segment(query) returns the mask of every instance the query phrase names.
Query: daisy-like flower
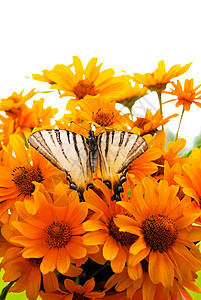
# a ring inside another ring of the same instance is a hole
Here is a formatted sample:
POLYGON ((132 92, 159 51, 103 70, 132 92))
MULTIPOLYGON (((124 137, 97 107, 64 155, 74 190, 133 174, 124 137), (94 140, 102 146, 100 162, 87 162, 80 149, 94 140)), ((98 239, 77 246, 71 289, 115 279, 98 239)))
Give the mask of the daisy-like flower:
POLYGON ((125 87, 120 91, 118 95, 114 100, 119 103, 123 105, 128 108, 131 114, 132 114, 132 107, 138 99, 139 99, 147 94, 148 89, 145 87, 139 87, 141 86, 137 83, 136 82, 133 86, 132 83, 130 81, 123 76, 121 77, 124 78, 125 78, 125 87))
POLYGON ((86 96, 83 100, 79 102, 79 106, 81 110, 76 110, 76 111, 81 119, 82 120, 86 121, 90 124, 91 124, 95 125, 97 133, 99 133, 108 130, 128 130, 128 126, 131 126, 132 122, 129 117, 129 114, 123 114, 122 116, 121 111, 120 111, 115 108, 116 104, 116 102, 112 102, 108 101, 105 97, 96 97, 86 96))
POLYGON ((161 110, 155 111, 157 112, 153 115, 150 110, 147 109, 146 112, 145 117, 137 117, 137 119, 133 124, 133 132, 135 132, 135 127, 139 128, 140 130, 140 135, 142 136, 146 134, 150 134, 154 135, 157 131, 159 126, 163 125, 169 122, 170 119, 178 116, 178 114, 173 114, 167 117, 168 118, 163 118, 163 116, 160 111, 161 110))
POLYGON ((9 115, 13 116, 13 114, 18 114, 18 110, 20 109, 22 105, 24 105, 26 101, 32 98, 33 96, 37 94, 38 93, 33 90, 35 89, 32 89, 29 93, 24 96, 23 97, 23 92, 22 90, 20 94, 18 94, 15 92, 11 93, 13 94, 7 98, 4 98, 0 99, 0 110, 3 111, 4 111, 9 115))
POLYGON ((34 214, 37 209, 37 205, 34 200, 32 195, 35 189, 35 186, 33 182, 43 183, 45 185, 49 178, 53 175, 58 175, 62 173, 51 164, 33 148, 26 149, 23 139, 17 135, 11 135, 10 140, 11 152, 4 150, 3 161, 0 167, 0 180, 1 184, 0 191, 0 216, 13 206, 16 200, 24 200, 26 208, 29 212, 34 214), (11 155, 12 151, 14 151, 14 155, 11 155))
POLYGON ((93 300, 101 298, 103 298, 105 294, 105 292, 95 291, 93 291, 95 286, 95 282, 93 278, 92 278, 85 282, 84 286, 78 285, 72 280, 68 279, 64 279, 64 289, 66 289, 66 291, 60 290, 53 293, 48 293, 40 292, 40 296, 43 300, 47 300, 52 299, 50 300, 77 299, 85 299, 83 300, 89 299, 93 300))
POLYGON ((96 179, 95 183, 98 188, 102 190, 100 196, 90 189, 84 192, 84 198, 90 209, 101 216, 98 219, 94 218, 85 222, 84 229, 90 232, 83 235, 83 240, 84 244, 92 246, 95 245, 103 245, 103 257, 111 262, 111 267, 114 272, 118 273, 122 271, 128 259, 129 255, 129 249, 136 239, 137 236, 129 233, 119 232, 118 228, 114 222, 114 218, 117 214, 121 213, 123 214, 125 210, 115 203, 117 202, 111 200, 112 192, 100 181, 96 179))
POLYGON ((60 97, 69 96, 74 99, 70 99, 67 105, 67 109, 71 110, 77 106, 80 99, 82 99, 87 95, 95 96, 98 94, 105 96, 111 99, 124 85, 123 80, 119 77, 114 77, 114 70, 111 68, 100 72, 101 64, 97 66, 97 58, 92 58, 88 63, 84 70, 81 60, 76 56, 74 56, 72 64, 68 66, 62 65, 56 65, 52 70, 47 73, 47 77, 51 82, 55 82, 51 85, 51 89, 57 89, 64 92, 60 97), (70 69, 74 67, 74 72, 70 69))
MULTIPOLYGON (((55 272, 50 272, 46 274, 42 274, 40 270, 40 265, 43 258, 23 258, 21 253, 23 248, 16 244, 11 242, 12 237, 20 234, 17 230, 13 228, 11 219, 9 224, 3 225, 1 231, 6 240, 9 247, 5 254, 3 259, 1 263, 1 266, 4 270, 3 280, 6 282, 12 282, 13 284, 9 291, 17 293, 21 292, 24 290, 26 291, 26 295, 29 300, 36 300, 40 291, 42 286, 45 292, 49 293, 59 289, 58 280, 55 272)), ((71 265, 68 272, 64 274, 67 276, 75 277, 80 275, 82 271, 81 269, 73 265, 71 265)))
POLYGON ((161 130, 159 131, 158 131, 153 141, 153 148, 158 148, 161 150, 162 154, 155 162, 158 166, 158 171, 152 175, 155 179, 160 179, 164 177, 164 166, 165 160, 167 161, 170 167, 171 167, 177 162, 181 164, 181 165, 185 162, 185 158, 181 156, 178 156, 179 152, 185 147, 186 143, 185 139, 181 138, 175 142, 169 142, 167 146, 167 150, 165 149, 166 141, 166 136, 165 131, 161 130))
MULTIPOLYGON (((198 293, 201 293, 200 287, 197 287, 195 281, 191 281, 187 282, 183 281, 181 285, 176 279, 174 279, 173 288, 171 289, 166 288, 160 283, 154 285, 151 281, 149 277, 148 270, 148 263, 144 263, 136 265, 136 275, 139 276, 139 269, 142 268, 143 270, 143 275, 138 279, 134 280, 129 277, 126 267, 121 273, 112 275, 106 283, 105 288, 106 290, 110 289, 115 285, 115 289, 118 293, 117 295, 126 289, 127 298, 124 299, 137 300, 147 300, 145 299, 154 300, 165 300, 169 299, 174 300, 182 300, 184 299, 193 300, 192 298, 186 289, 191 290, 198 293)), ((194 273, 195 277, 198 276, 194 273)))
POLYGON ((173 90, 172 87, 170 92, 166 91, 164 93, 176 96, 176 98, 174 99, 169 100, 163 103, 173 102, 171 101, 176 101, 178 102, 174 105, 177 107, 178 107, 183 104, 183 108, 185 111, 189 111, 192 103, 196 104, 199 107, 201 107, 201 103, 195 100, 201 100, 201 91, 198 91, 201 86, 201 84, 194 88, 194 80, 192 79, 186 79, 184 85, 184 90, 179 80, 177 80, 177 83, 171 82, 174 88, 173 90))
POLYGON ((131 179, 134 182, 140 184, 143 178, 148 176, 149 177, 153 174, 157 172, 158 168, 156 163, 154 162, 156 161, 160 158, 162 154, 160 149, 154 148, 149 148, 145 153, 131 163, 128 168, 127 176, 127 180, 131 179))
POLYGON ((133 80, 138 83, 142 84, 146 87, 151 91, 155 91, 158 93, 164 90, 165 90, 167 83, 169 83, 171 79, 172 79, 179 76, 180 75, 185 73, 190 67, 191 63, 187 64, 186 65, 182 67, 179 65, 175 65, 171 67, 169 71, 166 71, 165 64, 163 60, 161 60, 158 64, 158 68, 152 73, 146 73, 143 75, 139 73, 134 73, 134 75, 133 80))
POLYGON ((142 180, 143 185, 137 186, 133 189, 130 202, 121 201, 117 203, 128 211, 129 216, 125 215, 118 215, 113 222, 118 226, 120 231, 127 232, 138 236, 138 239, 131 246, 129 252, 133 255, 129 257, 128 265, 131 270, 140 262, 147 259, 148 265, 148 274, 152 283, 156 285, 160 283, 166 288, 171 289, 173 286, 175 277, 180 284, 183 281, 194 281, 193 272, 198 271, 201 267, 201 255, 197 246, 193 243, 201 240, 201 231, 200 227, 191 225, 199 215, 196 213, 184 216, 183 214, 184 202, 179 200, 177 196, 178 189, 175 185, 169 186, 165 180, 161 181, 156 185, 149 177, 142 180))
POLYGON ((41 259, 40 270, 43 274, 47 274, 56 270, 64 275, 69 269, 72 260, 80 259, 87 256, 87 250, 82 241, 82 235, 84 234, 83 223, 87 216, 88 212, 87 203, 79 203, 79 199, 78 195, 75 199, 64 206, 57 206, 49 202, 48 201, 44 194, 37 190, 35 192, 35 200, 40 204, 36 214, 34 216, 28 213, 23 202, 16 201, 15 206, 20 218, 20 221, 13 221, 12 225, 22 234, 11 238, 11 242, 16 243, 22 246, 22 257, 27 259, 32 258, 41 259))
POLYGON ((201 150, 197 148, 194 148, 189 158, 182 166, 183 174, 175 174, 174 179, 182 188, 183 193, 187 195, 193 199, 194 200, 193 202, 197 207, 200 211, 201 203, 201 190, 200 181, 199 179, 201 175, 201 160, 200 162, 201 156, 201 150))
POLYGON ((36 300, 39 294, 42 281, 45 291, 48 292, 58 289, 58 282, 56 274, 54 272, 50 272, 44 276, 41 272, 40 269, 41 258, 34 258, 24 259, 21 255, 22 248, 12 246, 6 253, 2 261, 1 265, 5 272, 2 279, 6 282, 12 282, 16 281, 9 291, 11 292, 18 293, 26 290, 26 295, 29 300, 36 300))

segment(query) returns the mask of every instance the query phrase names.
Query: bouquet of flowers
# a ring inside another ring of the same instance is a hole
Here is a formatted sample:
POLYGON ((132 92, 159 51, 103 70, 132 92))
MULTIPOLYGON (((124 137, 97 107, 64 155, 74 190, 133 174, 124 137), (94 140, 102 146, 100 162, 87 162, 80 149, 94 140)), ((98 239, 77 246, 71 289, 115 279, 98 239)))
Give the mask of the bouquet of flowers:
POLYGON ((25 290, 27 299, 34 300, 38 298, 55 300, 98 299, 162 300, 185 299, 192 299, 191 292, 201 293, 196 283, 197 273, 201 268, 201 256, 199 245, 201 238, 201 187, 200 183, 201 169, 201 149, 198 147, 181 156, 180 151, 185 147, 186 141, 178 135, 184 112, 190 110, 192 104, 201 107, 201 85, 194 87, 194 79, 186 79, 183 87, 179 80, 171 81, 187 71, 191 64, 183 66, 175 65, 166 71, 164 61, 160 61, 156 70, 152 73, 129 75, 125 73, 116 77, 113 68, 101 71, 96 58, 92 58, 84 69, 81 59, 75 56, 71 65, 55 65, 52 70, 43 70, 43 75, 33 74, 33 79, 50 84, 50 89, 56 90, 55 101, 65 101, 66 111, 61 118, 55 118, 58 108, 44 107, 44 99, 33 100, 38 92, 33 89, 27 94, 14 92, 11 96, 0 100, 1 119, 0 130, 0 252, 3 281, 8 283, 2 290, 0 300, 5 299, 8 292, 20 293, 25 290), (177 112, 165 118, 162 113, 166 106, 162 99, 163 92, 171 98, 165 102, 176 101, 176 107, 183 106, 175 139, 166 145, 165 125, 169 120, 178 116, 177 112), (143 101, 143 97, 152 92, 158 97, 159 109, 154 113, 147 109, 144 117, 135 116, 133 112, 136 101, 143 101), (122 113, 117 107, 126 107, 129 113, 122 113), (32 101, 32 108, 26 104, 28 100, 32 101))

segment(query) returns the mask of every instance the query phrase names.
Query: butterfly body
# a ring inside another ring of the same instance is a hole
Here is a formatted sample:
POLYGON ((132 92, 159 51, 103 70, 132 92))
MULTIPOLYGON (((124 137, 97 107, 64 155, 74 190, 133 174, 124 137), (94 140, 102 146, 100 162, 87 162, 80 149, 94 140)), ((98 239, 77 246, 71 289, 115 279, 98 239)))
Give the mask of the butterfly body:
POLYGON ((125 175, 129 166, 133 161, 147 150, 147 145, 145 141, 142 137, 132 133, 123 131, 114 131, 101 133, 96 137, 91 129, 88 138, 76 133, 69 131, 56 129, 54 130, 44 130, 35 132, 29 137, 28 142, 32 146, 41 154, 59 169, 66 172, 70 184, 70 188, 77 190, 81 199, 82 194, 86 187, 93 187, 93 173, 100 171, 101 176, 106 185, 113 188, 114 194, 118 196, 123 191, 122 184, 126 179, 125 175))

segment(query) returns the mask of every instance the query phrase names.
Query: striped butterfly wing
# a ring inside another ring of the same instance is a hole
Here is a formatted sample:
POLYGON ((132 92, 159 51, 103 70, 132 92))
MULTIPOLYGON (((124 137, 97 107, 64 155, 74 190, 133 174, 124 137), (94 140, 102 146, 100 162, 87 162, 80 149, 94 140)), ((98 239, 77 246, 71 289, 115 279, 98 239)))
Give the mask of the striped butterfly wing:
POLYGON ((101 133, 98 137, 97 143, 99 151, 100 159, 100 167, 102 171, 102 175, 104 180, 111 180, 112 185, 114 190, 114 192, 118 194, 118 186, 122 184, 120 184, 120 178, 125 174, 127 170, 129 165, 137 158, 145 152, 148 148, 146 141, 142 137, 137 135, 133 133, 122 131, 113 131, 109 132, 101 133))
POLYGON ((81 192, 82 193, 85 188, 85 184, 92 181, 92 174, 89 165, 89 151, 87 146, 85 137, 76 133, 65 130, 60 130, 56 129, 54 130, 46 130, 38 131, 32 134, 28 139, 29 144, 33 147, 56 167, 61 170, 66 172, 71 187, 81 192))

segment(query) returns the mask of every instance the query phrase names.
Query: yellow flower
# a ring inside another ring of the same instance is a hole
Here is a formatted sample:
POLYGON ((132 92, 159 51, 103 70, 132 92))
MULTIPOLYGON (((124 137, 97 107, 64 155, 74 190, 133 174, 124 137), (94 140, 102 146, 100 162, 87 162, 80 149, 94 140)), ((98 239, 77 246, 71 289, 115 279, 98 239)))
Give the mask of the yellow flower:
POLYGON ((139 73, 134 73, 134 75, 133 80, 140 84, 142 84, 146 87, 151 91, 162 92, 160 91, 165 90, 167 83, 169 83, 171 79, 172 79, 179 76, 180 75, 185 73, 190 67, 191 63, 184 65, 186 66, 181 67, 180 65, 176 65, 172 66, 168 72, 166 71, 165 64, 163 60, 161 60, 158 64, 158 68, 152 73, 146 73, 143 75, 139 73))
POLYGON ((201 84, 194 88, 194 81, 195 80, 191 79, 192 80, 186 79, 184 84, 184 88, 183 90, 179 80, 177 80, 177 84, 176 84, 173 82, 171 82, 174 88, 173 90, 171 87, 171 92, 169 92, 165 91, 164 93, 172 95, 174 95, 178 98, 170 100, 169 100, 163 103, 173 102, 171 101, 177 101, 176 105, 174 106, 178 107, 182 104, 185 111, 189 111, 192 103, 196 104, 199 107, 201 107, 201 103, 195 100, 201 100, 201 91, 198 91, 198 90, 201 86, 201 84))
MULTIPOLYGON (((134 105, 136 101, 147 94, 147 90, 149 90, 145 87, 140 87, 138 83, 135 83, 135 85, 132 85, 130 81, 125 79, 125 87, 120 91, 118 95, 114 100, 119 103, 125 106, 131 111, 132 106, 134 105)), ((123 75, 122 77, 124 78, 123 75)))
POLYGON ((123 130, 128 131, 128 126, 131 126, 132 122, 129 118, 129 114, 121 114, 121 111, 120 111, 115 108, 116 102, 112 101, 108 101, 105 97, 101 97, 97 96, 97 97, 86 96, 84 99, 79 102, 79 106, 81 110, 77 110, 73 113, 77 114, 82 121, 87 121, 91 126, 91 124, 95 125, 96 129, 97 129, 98 133, 109 130, 123 130))
POLYGON ((66 66, 62 64, 56 66, 46 74, 49 81, 55 82, 51 85, 51 89, 57 89, 64 92, 60 97, 69 96, 74 98, 70 99, 68 103, 68 108, 69 110, 76 107, 80 99, 82 99, 87 95, 96 96, 97 94, 111 98, 115 96, 118 91, 122 88, 124 84, 121 77, 114 77, 114 70, 111 68, 100 72, 101 64, 97 66, 97 58, 92 58, 88 63, 85 69, 84 69, 81 61, 77 56, 73 56, 73 64, 66 66), (73 67, 74 68, 74 72, 70 69, 73 67))
POLYGON ((33 91, 35 90, 33 88, 29 93, 24 96, 23 95, 22 96, 23 92, 22 90, 20 94, 18 94, 15 92, 11 93, 13 94, 7 98, 4 98, 0 99, 0 110, 3 111, 4 111, 9 115, 17 114, 18 110, 20 109, 22 105, 24 105, 26 101, 33 97, 37 92, 33 91))

